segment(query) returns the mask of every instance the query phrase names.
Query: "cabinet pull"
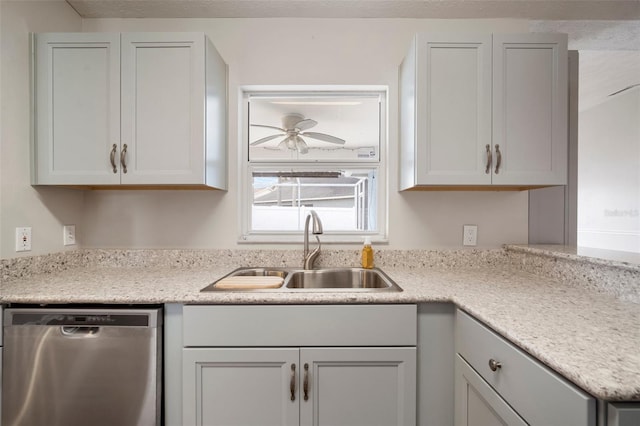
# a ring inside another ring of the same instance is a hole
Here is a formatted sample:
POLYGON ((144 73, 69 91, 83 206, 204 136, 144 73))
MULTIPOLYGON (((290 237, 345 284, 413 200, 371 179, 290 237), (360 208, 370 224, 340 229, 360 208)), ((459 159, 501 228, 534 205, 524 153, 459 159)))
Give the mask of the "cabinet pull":
POLYGON ((487 174, 489 174, 491 170, 492 160, 492 156, 491 149, 489 144, 487 144, 486 147, 487 160, 485 172, 487 174))
POLYGON ((296 370, 296 366, 294 362, 291 366, 291 370, 290 389, 290 397, 291 401, 295 401, 295 385, 296 379, 295 381, 296 376, 295 372, 296 370))
POLYGON ((502 156, 498 144, 496 144, 495 147, 497 158, 495 171, 495 175, 499 173, 499 169, 501 165, 501 160, 502 156))
POLYGON ((304 374, 303 388, 304 394, 304 400, 308 402, 309 395, 308 397, 309 375, 309 367, 308 363, 305 363, 304 366, 305 373, 304 374))
POLYGON ((117 147, 117 145, 113 143, 112 148, 110 154, 110 162, 112 166, 112 169, 113 173, 117 173, 117 168, 115 162, 115 158, 117 147))
POLYGON ((296 366, 295 364, 291 364, 291 382, 289 382, 289 389, 291 392, 291 400, 294 401, 296 400, 296 366))
POLYGON ((489 368, 494 372, 501 368, 502 366, 500 362, 495 360, 496 359, 490 359, 489 362, 489 368))
POLYGON ((127 144, 124 144, 121 153, 120 158, 120 162, 122 167, 122 171, 123 173, 127 173, 126 157, 127 149, 127 144))

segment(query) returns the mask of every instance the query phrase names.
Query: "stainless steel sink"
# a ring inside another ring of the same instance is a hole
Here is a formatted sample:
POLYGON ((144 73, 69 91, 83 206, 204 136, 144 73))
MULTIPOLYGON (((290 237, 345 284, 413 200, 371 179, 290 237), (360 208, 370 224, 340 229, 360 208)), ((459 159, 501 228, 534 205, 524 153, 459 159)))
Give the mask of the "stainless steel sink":
POLYGON ((340 290, 347 291, 401 291, 400 287, 381 271, 377 269, 349 268, 339 268, 335 269, 299 270, 291 273, 289 279, 285 281, 285 285, 288 289, 297 290, 332 291, 340 290))
POLYGON ((237 269, 201 290, 202 291, 230 291, 253 292, 374 292, 398 292, 403 290, 380 269, 348 268, 332 268, 308 270, 264 267, 246 267, 237 269), (216 283, 224 278, 236 276, 275 276, 283 278, 283 285, 278 288, 256 289, 249 288, 239 289, 216 288, 216 283))

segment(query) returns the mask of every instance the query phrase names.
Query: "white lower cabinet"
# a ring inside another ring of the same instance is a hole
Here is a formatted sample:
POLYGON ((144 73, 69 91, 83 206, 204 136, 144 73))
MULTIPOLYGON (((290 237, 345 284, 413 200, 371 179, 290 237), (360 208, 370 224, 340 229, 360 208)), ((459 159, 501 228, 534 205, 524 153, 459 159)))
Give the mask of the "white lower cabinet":
POLYGON ((3 308, 4 307, 0 306, 0 426, 2 423, 2 385, 1 387, 2 382, 2 378, 3 362, 2 358, 3 348, 3 334, 2 336, 3 328, 3 324, 2 320, 3 316, 3 308))
POLYGON ((456 370, 455 383, 456 425, 477 426, 508 425, 519 425, 526 426, 527 424, 499 395, 496 391, 487 384, 460 356, 456 354, 455 366, 456 370))
MULTIPOLYGON (((3 350, 1 346, 0 347, 0 385, 2 382, 2 362, 3 364, 2 357, 2 352, 3 350)), ((1 402, 2 400, 1 389, 1 385, 0 387, 0 424, 2 424, 2 406, 1 402)))
POLYGON ((529 356, 465 313, 458 309, 456 317, 455 411, 454 418, 456 426, 507 425, 531 425, 596 426, 596 400, 529 356))
POLYGON ((415 305, 398 305, 262 306, 184 306, 182 320, 182 425, 233 426, 307 425, 326 426, 348 425, 353 426, 414 426, 416 422, 416 339, 417 309, 415 305))
POLYGON ((299 365, 298 349, 250 348, 217 349, 211 348, 190 348, 183 351, 183 425, 225 425, 230 426, 297 425, 299 417, 298 392, 294 387, 293 402, 290 393, 291 380, 297 388, 297 372, 291 369, 299 365))
POLYGON ((301 413, 300 422, 301 426, 320 425, 330 426, 335 425, 369 426, 404 425, 415 424, 416 354, 416 347, 394 348, 377 348, 304 348, 300 350, 301 380, 301 413))
POLYGON ((183 357, 183 416, 184 424, 232 426, 305 425, 322 425, 381 426, 414 424, 415 396, 415 348, 186 348, 183 357))
POLYGON ((254 425, 375 426, 411 425, 430 426, 493 426, 497 425, 566 426, 638 425, 639 403, 610 403, 598 401, 469 315, 449 304, 395 305, 170 305, 165 306, 165 425, 170 426, 250 426, 254 425))
POLYGON ((640 425, 640 402, 616 402, 616 403, 607 403, 607 426, 636 426, 640 425))

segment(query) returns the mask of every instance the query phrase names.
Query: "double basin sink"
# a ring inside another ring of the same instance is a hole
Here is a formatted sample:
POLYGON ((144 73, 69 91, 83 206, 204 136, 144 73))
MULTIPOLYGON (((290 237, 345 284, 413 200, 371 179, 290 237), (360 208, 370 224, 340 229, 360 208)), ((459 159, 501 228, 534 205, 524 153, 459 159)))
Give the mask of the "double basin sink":
POLYGON ((379 269, 349 268, 338 268, 316 269, 312 270, 258 267, 238 268, 224 277, 201 290, 202 291, 296 291, 331 292, 397 292, 402 290, 398 285, 379 269), (245 288, 241 289, 217 288, 216 284, 224 279, 231 277, 277 277, 282 278, 282 284, 279 288, 259 289, 245 288))

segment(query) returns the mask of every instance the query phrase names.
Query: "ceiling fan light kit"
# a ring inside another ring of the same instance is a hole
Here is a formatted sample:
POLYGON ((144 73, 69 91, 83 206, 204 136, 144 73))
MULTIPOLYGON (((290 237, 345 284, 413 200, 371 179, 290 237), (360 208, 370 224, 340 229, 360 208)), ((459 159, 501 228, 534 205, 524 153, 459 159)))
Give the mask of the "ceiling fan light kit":
POLYGON ((291 113, 282 117, 282 127, 273 126, 261 124, 251 124, 251 126, 271 129, 279 132, 278 134, 270 135, 259 139, 250 143, 251 146, 259 145, 278 138, 284 138, 276 145, 281 149, 297 150, 301 154, 308 154, 309 148, 304 138, 310 138, 324 142, 340 145, 345 145, 345 140, 328 134, 316 132, 306 132, 306 130, 318 125, 317 121, 306 118, 301 114, 297 113, 291 113))

